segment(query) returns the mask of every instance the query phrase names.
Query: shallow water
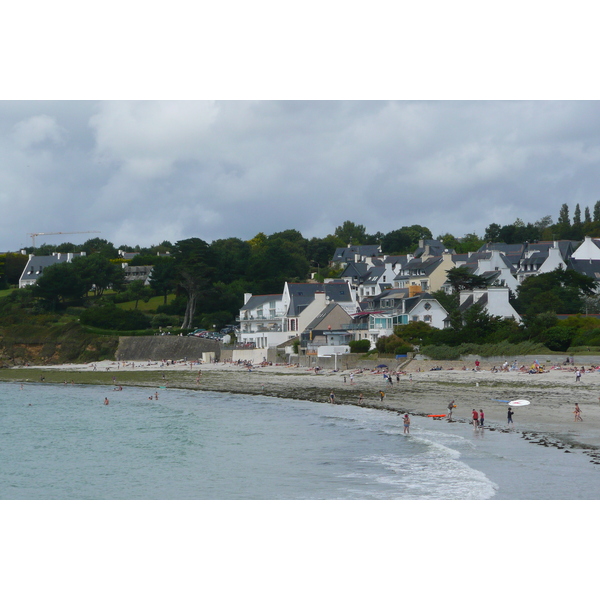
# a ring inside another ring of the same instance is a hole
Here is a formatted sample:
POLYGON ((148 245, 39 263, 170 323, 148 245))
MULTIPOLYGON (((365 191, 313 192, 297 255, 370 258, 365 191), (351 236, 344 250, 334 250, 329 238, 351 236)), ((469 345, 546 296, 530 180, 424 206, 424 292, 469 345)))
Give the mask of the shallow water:
POLYGON ((401 417, 387 411, 248 395, 160 389, 158 401, 147 399, 154 388, 126 388, 121 392, 109 392, 110 406, 103 405, 107 387, 36 384, 0 384, 0 499, 426 499, 599 498, 598 471, 581 452, 569 454, 525 442, 519 435, 488 431, 475 435, 470 426, 412 417, 411 435, 403 435, 401 417))

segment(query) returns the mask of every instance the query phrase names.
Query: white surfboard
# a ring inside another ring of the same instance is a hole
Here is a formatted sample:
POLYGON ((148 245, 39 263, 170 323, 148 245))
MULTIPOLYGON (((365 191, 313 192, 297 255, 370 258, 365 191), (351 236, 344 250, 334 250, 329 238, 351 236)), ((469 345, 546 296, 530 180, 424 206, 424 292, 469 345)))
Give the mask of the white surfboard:
POLYGON ((530 404, 530 401, 522 399, 519 399, 511 401, 507 404, 510 406, 525 406, 530 404))

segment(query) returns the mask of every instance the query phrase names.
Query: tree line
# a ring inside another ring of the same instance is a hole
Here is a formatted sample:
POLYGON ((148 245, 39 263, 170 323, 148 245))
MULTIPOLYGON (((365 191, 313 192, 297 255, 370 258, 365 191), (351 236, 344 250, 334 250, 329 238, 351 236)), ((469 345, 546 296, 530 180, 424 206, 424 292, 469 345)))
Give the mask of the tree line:
MULTIPOLYGON (((349 245, 380 245, 383 254, 398 255, 415 252, 421 239, 433 239, 432 231, 421 225, 404 226, 387 233, 368 233, 364 225, 345 220, 333 233, 321 238, 305 238, 299 231, 291 229, 267 235, 261 232, 246 241, 233 237, 207 242, 199 238, 191 238, 173 243, 165 240, 159 244, 147 247, 121 245, 118 249, 106 239, 93 238, 80 245, 68 242, 55 245, 45 244, 38 248, 25 248, 26 253, 46 255, 56 252, 85 252, 86 256, 48 268, 29 292, 39 309, 55 311, 71 306, 91 307, 99 304, 130 299, 138 301, 147 299, 148 291, 138 283, 125 286, 119 251, 140 253, 127 263, 131 265, 154 265, 150 285, 154 293, 163 297, 163 305, 157 309, 164 323, 175 322, 167 317, 177 317, 184 327, 220 325, 233 322, 241 306, 244 293, 263 294, 281 293, 285 282, 306 281, 312 274, 317 281, 340 274, 329 265, 336 249, 349 245), (167 296, 173 292, 176 297, 167 304, 167 296), (110 298, 103 292, 111 290, 110 298)), ((581 240, 585 235, 600 236, 600 200, 591 210, 576 205, 572 221, 566 204, 562 205, 556 224, 549 215, 533 223, 525 223, 518 218, 513 224, 501 226, 493 222, 487 227, 483 239, 473 233, 458 238, 449 233, 438 236, 446 247, 460 253, 478 250, 485 242, 521 243, 527 241, 559 239, 581 240)), ((27 255, 8 253, 0 256, 0 288, 16 284, 27 260, 27 255)), ((540 305, 558 307, 551 294, 540 300, 540 305)))

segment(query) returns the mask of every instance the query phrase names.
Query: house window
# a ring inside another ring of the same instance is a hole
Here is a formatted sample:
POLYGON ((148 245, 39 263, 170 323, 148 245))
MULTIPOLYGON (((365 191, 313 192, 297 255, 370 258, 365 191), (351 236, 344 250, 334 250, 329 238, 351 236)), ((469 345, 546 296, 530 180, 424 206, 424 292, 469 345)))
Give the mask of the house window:
POLYGON ((430 310, 431 308, 431 304, 427 302, 427 303, 424 304, 424 307, 426 310, 430 310))
POLYGON ((431 315, 424 315, 423 321, 427 323, 431 323, 432 319, 431 315))
POLYGON ((417 316, 413 316, 412 319, 413 322, 417 322, 419 321, 419 317, 417 316))

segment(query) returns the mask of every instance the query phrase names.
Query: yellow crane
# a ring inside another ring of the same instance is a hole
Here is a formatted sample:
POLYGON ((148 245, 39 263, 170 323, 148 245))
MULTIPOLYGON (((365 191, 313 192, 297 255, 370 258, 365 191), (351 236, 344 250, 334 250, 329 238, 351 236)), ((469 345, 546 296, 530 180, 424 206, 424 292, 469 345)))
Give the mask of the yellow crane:
POLYGON ((68 235, 88 233, 102 233, 99 231, 93 230, 94 231, 89 231, 67 232, 63 232, 41 233, 27 233, 32 239, 32 245, 35 249, 35 241, 37 236, 46 235, 68 235))

